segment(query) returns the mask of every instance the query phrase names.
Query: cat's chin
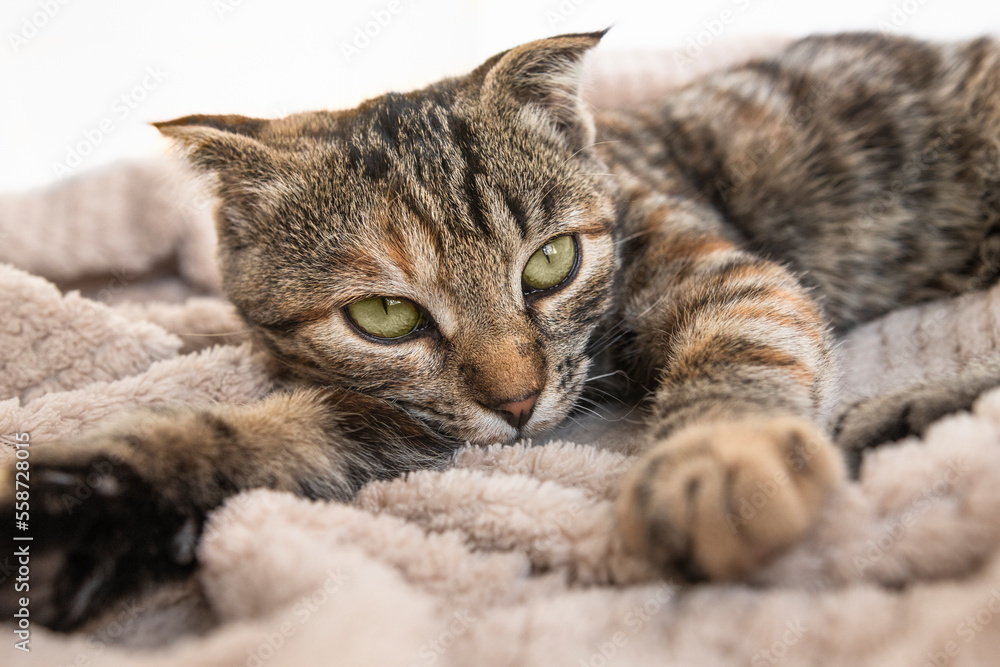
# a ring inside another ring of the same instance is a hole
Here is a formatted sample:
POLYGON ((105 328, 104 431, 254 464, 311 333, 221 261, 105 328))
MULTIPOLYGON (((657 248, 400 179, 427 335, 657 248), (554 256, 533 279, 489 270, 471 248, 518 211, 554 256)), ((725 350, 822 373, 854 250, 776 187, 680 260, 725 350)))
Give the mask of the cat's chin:
POLYGON ((552 427, 541 424, 536 426, 531 424, 526 425, 523 429, 514 429, 504 424, 480 429, 476 434, 461 437, 473 446, 486 446, 495 444, 508 445, 520 441, 543 435, 550 431, 552 427))
POLYGON ((535 424, 530 423, 521 429, 516 430, 504 425, 498 431, 506 431, 506 433, 494 435, 484 435, 480 437, 467 439, 472 445, 485 446, 493 444, 509 445, 518 442, 546 436, 552 432, 559 422, 548 419, 535 424))
POLYGON ((534 431, 529 422, 523 429, 516 429, 496 414, 486 410, 481 410, 474 413, 468 418, 461 420, 457 420, 451 424, 449 429, 456 438, 477 446, 486 446, 494 444, 510 444, 524 437, 525 432, 534 431))
POLYGON ((505 426, 504 428, 491 429, 487 431, 477 433, 476 436, 465 438, 470 444, 478 446, 486 446, 494 444, 506 445, 515 442, 523 437, 520 432, 505 426))
POLYGON ((520 429, 513 429, 505 424, 501 424, 487 434, 482 433, 480 438, 470 438, 468 443, 482 446, 495 444, 510 445, 523 440, 530 440, 548 435, 563 420, 550 418, 534 422, 529 422, 520 429))
POLYGON ((442 430, 450 437, 455 440, 477 446, 486 446, 494 444, 508 444, 517 440, 520 436, 519 432, 500 420, 493 424, 490 418, 470 423, 462 423, 454 422, 445 426, 442 430))

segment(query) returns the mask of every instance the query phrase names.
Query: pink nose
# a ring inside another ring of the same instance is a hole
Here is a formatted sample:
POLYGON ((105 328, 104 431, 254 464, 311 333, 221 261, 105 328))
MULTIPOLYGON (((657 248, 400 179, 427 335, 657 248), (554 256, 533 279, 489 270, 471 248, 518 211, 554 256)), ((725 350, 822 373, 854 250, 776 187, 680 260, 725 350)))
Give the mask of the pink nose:
POLYGON ((525 425, 530 418, 535 404, 539 394, 535 393, 517 400, 496 405, 494 409, 498 410, 512 427, 520 429, 525 425))

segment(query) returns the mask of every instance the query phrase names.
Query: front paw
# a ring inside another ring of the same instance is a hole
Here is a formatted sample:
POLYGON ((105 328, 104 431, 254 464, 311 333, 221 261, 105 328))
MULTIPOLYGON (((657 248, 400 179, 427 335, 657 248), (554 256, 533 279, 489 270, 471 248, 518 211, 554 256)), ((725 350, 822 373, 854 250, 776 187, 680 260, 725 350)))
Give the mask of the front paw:
POLYGON ((690 580, 731 580, 746 576, 796 543, 813 523, 831 489, 840 483, 844 475, 842 457, 812 423, 796 417, 750 419, 715 425, 689 427, 657 444, 640 459, 626 476, 618 502, 620 525, 626 545, 661 568, 669 576, 680 576, 690 580))
POLYGON ((0 536, 14 534, 32 539, 13 542, 16 548, 29 550, 29 590, 17 594, 9 584, 0 588, 0 613, 7 618, 21 596, 29 597, 31 618, 55 630, 71 630, 124 596, 138 592, 145 583, 183 575, 193 567, 195 540, 200 532, 201 518, 162 498, 134 467, 110 449, 103 451, 81 446, 50 446, 36 448, 30 459, 27 522, 20 511, 15 518, 14 475, 4 469, 0 483, 0 536))

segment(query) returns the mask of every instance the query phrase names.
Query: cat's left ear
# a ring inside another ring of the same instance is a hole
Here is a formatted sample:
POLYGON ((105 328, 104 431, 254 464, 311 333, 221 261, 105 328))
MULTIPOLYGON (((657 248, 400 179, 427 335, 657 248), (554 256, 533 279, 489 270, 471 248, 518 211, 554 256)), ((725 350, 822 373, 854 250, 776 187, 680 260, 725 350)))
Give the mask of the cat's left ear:
POLYGON ((172 140, 196 171, 214 176, 211 187, 220 202, 216 215, 217 227, 221 239, 230 235, 244 240, 252 238, 255 229, 268 225, 282 200, 292 188, 289 174, 295 174, 294 170, 285 168, 280 154, 270 148, 265 138, 270 121, 235 115, 195 115, 153 124, 163 135, 172 140))
POLYGON ((267 163, 267 148, 256 139, 259 131, 270 121, 236 115, 193 115, 169 121, 152 123, 163 135, 173 140, 193 165, 204 171, 218 173, 244 164, 267 163))
POLYGON ((608 30, 590 33, 565 34, 524 44, 490 58, 478 71, 483 73, 481 97, 485 103, 498 104, 511 100, 520 105, 531 106, 541 111, 559 135, 566 139, 573 151, 593 143, 593 121, 581 98, 582 65, 585 54, 598 43, 608 30))

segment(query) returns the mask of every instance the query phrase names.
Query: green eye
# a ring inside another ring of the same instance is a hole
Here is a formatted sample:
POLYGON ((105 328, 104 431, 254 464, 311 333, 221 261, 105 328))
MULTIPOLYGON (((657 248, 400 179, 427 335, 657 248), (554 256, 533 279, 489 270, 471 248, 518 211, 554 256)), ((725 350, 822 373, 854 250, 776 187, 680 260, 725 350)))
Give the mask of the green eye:
POLYGON ((400 338, 414 331, 423 321, 423 315, 420 309, 410 301, 388 297, 374 297, 351 303, 347 308, 349 315, 356 325, 365 332, 373 336, 389 339, 400 338))
POLYGON ((537 290, 550 288, 564 280, 574 267, 576 256, 576 245, 572 236, 564 235, 550 240, 531 256, 524 269, 522 277, 525 284, 529 287, 537 290))

